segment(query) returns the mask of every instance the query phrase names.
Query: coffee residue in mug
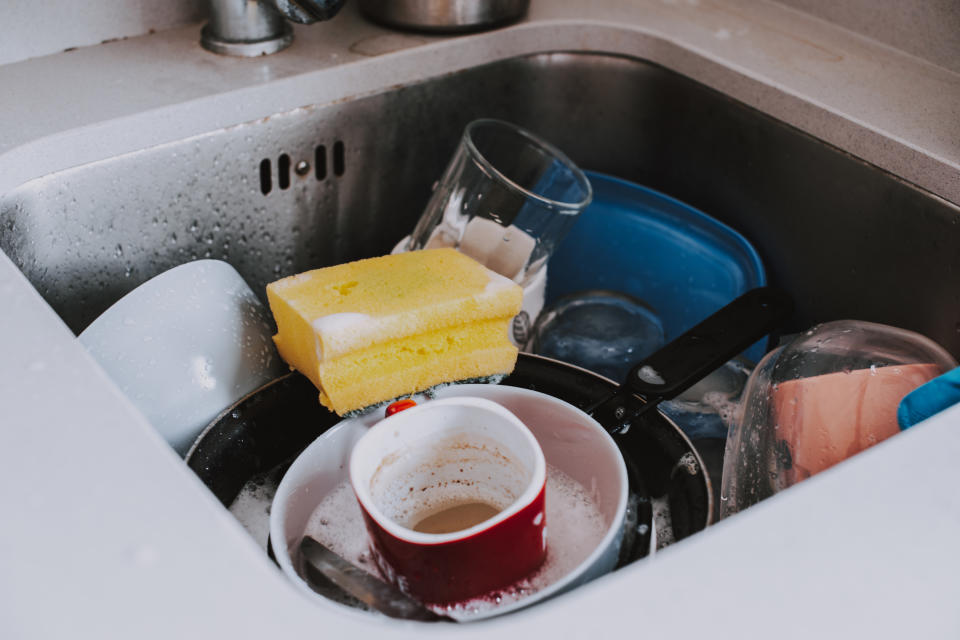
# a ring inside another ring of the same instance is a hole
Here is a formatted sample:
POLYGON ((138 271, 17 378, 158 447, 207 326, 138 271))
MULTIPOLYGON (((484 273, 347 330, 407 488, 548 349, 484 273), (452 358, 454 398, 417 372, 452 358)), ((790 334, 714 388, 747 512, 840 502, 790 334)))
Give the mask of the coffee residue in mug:
POLYGON ((471 502, 463 504, 454 505, 423 517, 413 528, 414 531, 431 534, 445 534, 464 530, 479 524, 497 515, 502 510, 489 504, 480 502, 471 502))

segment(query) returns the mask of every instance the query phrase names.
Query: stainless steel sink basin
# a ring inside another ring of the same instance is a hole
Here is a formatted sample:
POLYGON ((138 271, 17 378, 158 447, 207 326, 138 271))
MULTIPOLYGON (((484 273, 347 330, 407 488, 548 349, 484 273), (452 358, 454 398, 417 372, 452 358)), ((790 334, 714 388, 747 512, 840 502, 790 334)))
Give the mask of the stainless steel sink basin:
POLYGON ((467 121, 482 115, 503 118, 534 130, 566 151, 581 166, 649 185, 706 211, 741 231, 758 247, 773 282, 788 289, 797 301, 793 330, 828 319, 853 318, 887 323, 923 332, 960 357, 960 210, 957 206, 680 75, 641 60, 599 54, 559 52, 508 59, 377 94, 321 106, 307 107, 51 174, 19 186, 0 198, 0 246, 70 327, 78 333, 103 310, 141 282, 177 264, 203 257, 222 258, 235 266, 258 293, 272 279, 307 269, 386 252, 412 227, 467 121))
MULTIPOLYGON (((466 121, 477 116, 496 116, 525 125, 562 147, 585 167, 649 184, 734 225, 759 247, 773 280, 789 289, 799 303, 792 329, 844 315, 920 329, 958 354, 958 159, 953 131, 958 75, 777 3, 608 1, 594 3, 538 2, 523 23, 485 33, 450 38, 396 33, 366 22, 350 2, 335 22, 297 29, 296 45, 277 55, 241 61, 202 50, 198 24, 2 66, 0 161, 0 398, 1 497, 15 515, 2 526, 7 636, 62 637, 80 628, 135 637, 348 635, 420 638, 450 633, 440 625, 399 625, 300 597, 241 526, 123 395, 74 338, 98 313, 146 278, 195 256, 226 257, 257 289, 277 275, 384 251, 410 229, 466 121), (71 553, 51 555, 67 539, 71 553)), ((464 637, 605 636, 640 627, 652 634, 763 636, 789 619, 815 634, 955 636, 958 563, 951 560, 957 534, 951 473, 960 447, 959 407, 671 548, 652 562, 633 563, 570 594, 510 616, 457 629, 464 637), (750 611, 717 596, 718 585, 750 611)))

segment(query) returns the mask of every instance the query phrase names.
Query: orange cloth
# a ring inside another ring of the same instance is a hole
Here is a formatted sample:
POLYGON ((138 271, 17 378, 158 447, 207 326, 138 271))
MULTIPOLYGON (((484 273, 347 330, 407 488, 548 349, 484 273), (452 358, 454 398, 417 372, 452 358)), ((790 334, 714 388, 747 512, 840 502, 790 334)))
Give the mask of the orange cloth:
POLYGON ((786 441, 792 456, 794 482, 798 482, 835 464, 899 432, 897 410, 900 400, 910 391, 940 374, 940 367, 932 364, 910 364, 866 369, 815 376, 781 383, 775 388, 773 402, 778 438, 786 441))

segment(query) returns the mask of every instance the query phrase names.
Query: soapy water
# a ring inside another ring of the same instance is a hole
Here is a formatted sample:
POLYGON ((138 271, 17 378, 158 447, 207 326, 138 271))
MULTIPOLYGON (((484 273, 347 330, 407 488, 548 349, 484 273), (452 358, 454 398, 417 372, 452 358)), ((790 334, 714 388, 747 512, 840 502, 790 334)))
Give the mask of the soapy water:
MULTIPOLYGON (((338 551, 345 557, 349 556, 356 566, 363 567, 374 576, 380 577, 366 546, 366 532, 360 511, 349 485, 343 483, 328 495, 324 512, 314 511, 310 532, 316 537, 326 539, 329 546, 329 536, 343 531, 338 551), (328 529, 326 538, 317 529, 328 529)), ((229 507, 231 513, 247 531, 264 552, 268 551, 269 518, 272 501, 279 484, 289 465, 285 463, 249 478, 229 507)), ((561 544, 566 531, 563 522, 577 523, 592 516, 576 516, 564 518, 564 505, 553 498, 556 475, 548 464, 547 488, 548 492, 547 511, 550 543, 561 544), (560 517, 553 514, 558 510, 562 511, 560 517)), ((651 499, 656 549, 661 549, 675 542, 667 496, 651 499)), ((484 612, 495 606, 517 601, 525 597, 517 593, 507 593, 506 603, 502 591, 500 604, 496 600, 496 593, 486 600, 473 603, 476 612, 467 612, 469 616, 477 616, 482 605, 484 612)), ((326 598, 355 608, 368 609, 365 605, 331 585, 323 594, 326 598)), ((578 564, 573 556, 586 557, 597 544, 592 541, 586 549, 572 552, 562 566, 550 572, 555 575, 563 576, 563 565, 572 568, 578 564)), ((589 499, 589 492, 568 477, 583 501, 589 499)), ((583 509, 595 518, 598 514, 591 503, 589 508, 583 509)), ((646 524, 638 526, 639 534, 644 535, 649 531, 646 524)), ((547 562, 555 562, 556 558, 549 556, 547 562)), ((542 582, 551 583, 553 579, 548 577, 542 582)), ((597 542, 601 534, 595 533, 597 542)), ((544 566, 541 571, 547 570, 550 566, 544 566)))
POLYGON ((728 430, 739 418, 741 409, 740 400, 743 388, 750 373, 750 368, 740 361, 730 360, 674 400, 663 402, 658 407, 678 425, 685 434, 692 439, 725 438, 728 430))
POLYGON ((289 465, 281 465, 267 472, 255 475, 247 481, 229 507, 230 511, 244 527, 262 549, 267 550, 269 533, 269 517, 272 501, 284 473, 289 465))
POLYGON ((740 407, 739 402, 732 400, 726 393, 715 391, 705 393, 701 401, 706 406, 712 407, 726 427, 729 428, 737 418, 740 407))
POLYGON ((656 530, 656 548, 659 550, 676 542, 672 527, 672 522, 669 499, 666 495, 651 499, 652 515, 656 530))
MULTIPOLYGON (((434 609, 461 621, 466 621, 493 608, 505 606, 520 601, 557 582, 586 559, 593 552, 605 535, 607 526, 590 491, 563 471, 548 465, 546 488, 546 512, 548 536, 548 549, 546 561, 535 573, 510 586, 468 601, 434 609)), ((368 548, 368 538, 361 511, 348 481, 344 481, 326 496, 317 507, 308 522, 305 532, 357 566, 382 579, 368 548)))

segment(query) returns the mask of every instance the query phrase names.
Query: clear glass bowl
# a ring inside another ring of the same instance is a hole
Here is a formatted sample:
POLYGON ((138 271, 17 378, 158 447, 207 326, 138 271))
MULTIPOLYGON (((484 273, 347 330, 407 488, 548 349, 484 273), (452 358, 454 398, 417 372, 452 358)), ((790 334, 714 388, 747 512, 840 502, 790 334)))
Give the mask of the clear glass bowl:
POLYGON ((664 345, 664 329, 657 313, 643 302, 623 293, 601 290, 590 290, 561 297, 541 313, 532 331, 527 346, 527 351, 573 364, 600 374, 616 382, 623 381, 632 366, 664 345))
POLYGON ((721 517, 728 516, 834 465, 859 452, 899 432, 896 414, 900 400, 915 388, 957 365, 944 349, 926 337, 910 331, 870 322, 843 320, 820 324, 764 357, 748 379, 738 416, 727 435, 721 493, 721 517))

